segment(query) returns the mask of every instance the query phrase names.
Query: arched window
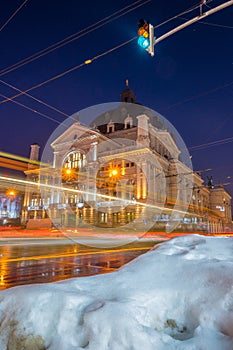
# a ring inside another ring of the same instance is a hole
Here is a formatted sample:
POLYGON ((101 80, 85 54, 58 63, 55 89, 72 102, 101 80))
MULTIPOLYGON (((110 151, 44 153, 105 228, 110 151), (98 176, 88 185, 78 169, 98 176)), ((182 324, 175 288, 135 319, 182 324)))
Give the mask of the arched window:
POLYGON ((63 166, 64 168, 75 169, 82 169, 86 164, 86 155, 82 153, 79 151, 74 151, 67 155, 67 156, 64 161, 63 166))

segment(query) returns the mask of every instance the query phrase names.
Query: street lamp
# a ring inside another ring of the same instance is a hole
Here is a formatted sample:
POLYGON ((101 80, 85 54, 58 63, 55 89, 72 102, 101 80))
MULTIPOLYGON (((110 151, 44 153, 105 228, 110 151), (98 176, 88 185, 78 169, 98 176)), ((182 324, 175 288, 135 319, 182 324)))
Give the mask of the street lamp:
POLYGON ((10 196, 14 197, 15 195, 15 191, 14 190, 10 190, 7 194, 9 195, 7 196, 10 196))
POLYGON ((112 177, 113 176, 117 176, 118 174, 118 170, 116 169, 112 169, 110 172, 109 176, 112 177))

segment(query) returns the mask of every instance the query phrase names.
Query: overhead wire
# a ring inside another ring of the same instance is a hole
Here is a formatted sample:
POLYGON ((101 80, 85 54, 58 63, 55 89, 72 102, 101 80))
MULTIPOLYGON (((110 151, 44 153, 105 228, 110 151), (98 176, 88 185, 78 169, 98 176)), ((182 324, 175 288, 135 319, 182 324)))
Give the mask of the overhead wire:
POLYGON ((206 96, 209 94, 213 93, 219 90, 223 89, 232 85, 233 85, 233 81, 232 81, 217 87, 213 89, 207 90, 203 92, 200 94, 195 95, 180 101, 173 104, 167 107, 166 110, 168 110, 179 105, 182 105, 184 103, 189 102, 196 99, 201 97, 206 96))
MULTIPOLYGON (((190 12, 194 11, 196 9, 200 8, 200 3, 198 4, 193 6, 174 16, 173 17, 166 20, 155 26, 154 25, 154 29, 158 28, 163 25, 168 23, 173 20, 178 18, 182 18, 179 16, 181 16, 190 12)), ((215 0, 210 0, 206 2, 209 3, 215 0)))
MULTIPOLYGON (((17 88, 12 85, 1 80, 2 83, 20 92, 20 94, 16 95, 17 97, 22 94, 23 94, 50 108, 66 116, 67 116, 67 114, 48 104, 42 101, 27 93, 29 90, 23 91, 17 88)), ((142 5, 142 4, 138 4, 142 0, 138 0, 132 4, 127 6, 122 9, 117 11, 113 14, 104 18, 104 19, 97 22, 97 24, 102 22, 107 19, 112 17, 116 14, 123 11, 131 6, 131 9, 130 9, 124 13, 112 19, 111 20, 115 19, 132 10, 142 5), (137 6, 132 8, 135 4, 137 4, 137 6)), ((106 52, 96 56, 91 60, 89 60, 89 63, 93 62, 92 61, 97 59, 127 44, 136 38, 132 38, 132 39, 113 48, 107 51, 106 52)), ((186 10, 179 14, 181 15, 187 13, 195 9, 200 5, 197 5, 186 10)), ((170 21, 180 15, 177 15, 161 23, 157 26, 155 27, 158 27, 170 21)), ((78 66, 74 67, 70 70, 66 71, 65 73, 71 72, 72 70, 87 64, 87 60, 84 63, 78 66)), ((43 85, 48 82, 53 80, 64 75, 65 74, 62 74, 58 75, 52 79, 50 79, 43 83, 43 85)), ((16 97, 10 97, 12 98, 8 98, 5 100, 0 102, 0 104, 9 101, 16 97)), ((58 43, 62 43, 67 40, 66 39, 63 40, 58 43)), ((142 3, 144 4, 152 0, 148 0, 148 1, 142 3)), ((37 87, 42 86, 42 84, 38 84, 37 87)), ((89 26, 89 28, 95 26, 95 24, 91 26, 89 26)), ((68 39, 72 38, 74 35, 70 36, 68 39)), ((25 4, 23 3, 19 9, 18 10, 25 4)), ((107 23, 102 23, 101 26, 105 24, 107 23)), ((209 2, 210 2, 214 0, 210 0, 209 2)), ((47 49, 43 50, 44 51, 47 49)))
MULTIPOLYGON (((64 39, 32 55, 27 58, 20 61, 11 66, 0 71, 0 76, 4 75, 12 71, 45 55, 71 42, 78 39, 83 36, 89 33, 122 16, 151 1, 152 0, 147 0, 142 2, 144 3, 136 4, 143 0, 138 0, 132 4, 125 7, 119 10, 99 21, 93 24, 88 27, 83 29, 76 33, 71 35, 64 39), (115 17, 113 16, 115 15, 131 6, 138 4, 133 7, 115 17)), ((198 8, 200 6, 198 5, 187 9, 179 14, 174 16, 155 26, 154 28, 158 28, 163 25, 175 19, 184 14, 186 14, 198 8)), ((210 2, 212 1, 214 0, 210 0, 210 2)))
MULTIPOLYGON (((154 29, 158 28, 163 25, 164 25, 177 18, 178 18, 183 15, 193 11, 198 8, 199 8, 200 5, 199 4, 194 6, 193 6, 182 12, 174 16, 173 17, 166 20, 157 25, 154 26, 154 29)), ((209 0, 212 1, 214 0, 209 0)))
MULTIPOLYGON (((233 26, 224 25, 216 23, 209 22, 203 21, 199 20, 201 21, 196 22, 200 24, 204 24, 206 25, 218 27, 228 29, 233 29, 233 26)), ((183 20, 187 20, 187 18, 179 16, 179 18, 183 20)))
MULTIPOLYGON (((152 0, 143 1, 145 0, 138 0, 134 2, 134 3, 124 7, 94 24, 78 32, 79 33, 84 32, 78 37, 73 38, 75 34, 74 34, 63 40, 57 43, 52 45, 48 48, 41 51, 33 56, 33 60, 39 58, 38 54, 42 53, 42 56, 64 45, 69 42, 77 39, 82 36, 87 34, 92 31, 97 29, 102 26, 110 22, 143 5, 144 5, 152 0), (113 18, 111 18, 117 14, 120 14, 113 18), (100 25, 97 28, 96 25, 98 24, 100 25), (61 46, 57 46, 58 43, 61 46), (46 50, 50 49, 50 51, 46 50), (89 31, 86 30, 89 29, 89 31), (69 41, 66 40, 69 39, 69 41)), ((50 108, 63 115, 67 116, 69 115, 45 102, 27 93, 27 92, 31 90, 23 91, 13 85, 2 80, 0 80, 1 83, 8 86, 15 90, 21 92, 13 97, 9 97, 2 101, 0 103, 1 104, 5 102, 10 101, 21 95, 25 95, 44 105, 49 108, 50 108)), ((85 62, 78 66, 80 67, 87 64, 85 62)), ((114 50, 122 46, 119 44, 114 50)), ((96 56, 93 60, 100 58, 96 56)), ((26 64, 28 62, 24 62, 22 65, 26 64)), ((38 84, 38 87, 43 85, 38 84)), ((0 74, 0 75, 4 75, 6 73, 0 74)), ((14 67, 14 69, 18 68, 19 67, 14 67)), ((72 69, 68 72, 71 72, 73 69, 72 69)), ((110 52, 109 50, 106 54, 110 52)), ((76 67, 74 69, 77 69, 77 65, 76 67)), ((52 79, 48 81, 52 81, 52 79)), ((110 50, 113 51, 113 49, 110 50)), ((32 56, 29 57, 32 58, 32 56)))
MULTIPOLYGON (((2 80, 0 80, 1 83, 19 92, 28 97, 29 97, 39 103, 59 113, 65 116, 69 117, 70 116, 66 113, 47 103, 33 96, 32 95, 25 92, 24 92, 18 88, 2 80)), ((10 100, 10 98, 7 98, 7 100, 10 100)), ((1 101, 0 103, 1 105, 1 101)))
POLYGON ((11 97, 8 97, 4 100, 0 102, 0 105, 9 101, 13 101, 16 98, 23 95, 28 92, 36 89, 43 86, 44 85, 55 80, 64 76, 98 59, 126 45, 134 40, 136 38, 131 38, 131 39, 108 50, 100 54, 95 56, 91 59, 86 61, 67 70, 40 83, 27 89, 16 95, 11 97))
POLYGON ((215 23, 203 21, 199 21, 199 23, 211 26, 219 27, 229 29, 233 29, 233 26, 229 26, 215 23))
MULTIPOLYGON (((13 100, 12 101, 12 102, 26 109, 31 111, 32 112, 44 117, 60 125, 64 124, 63 123, 45 114, 40 112, 25 105, 17 101, 13 100)), ((0 93, 0 96, 6 98, 6 96, 0 93)))
MULTIPOLYGON (((12 85, 1 80, 0 81, 1 82, 20 92, 20 93, 14 96, 10 97, 6 97, 6 96, 1 94, 2 97, 5 97, 5 100, 1 101, 0 104, 10 101, 12 101, 16 98, 20 96, 25 95, 32 98, 38 102, 43 104, 48 107, 66 116, 68 116, 67 114, 48 104, 36 98, 31 95, 27 94, 30 91, 40 87, 67 74, 84 66, 120 48, 124 46, 133 41, 136 37, 136 36, 100 54, 95 56, 91 59, 87 60, 86 61, 67 70, 30 88, 24 91, 21 90, 17 88, 12 85)), ((177 15, 161 23, 154 27, 158 27, 166 23, 167 23, 175 18, 179 17, 180 14, 177 15)), ((181 14, 189 12, 199 7, 199 5, 197 5, 182 12, 181 14)), ((231 83, 226 84, 223 86, 210 91, 215 91, 216 91, 221 88, 223 88, 232 84, 233 84, 233 82, 229 82, 231 83)), ((20 105, 26 108, 26 106, 22 104, 20 105)), ((30 110, 35 111, 34 109, 28 108, 30 110)), ((37 114, 41 114, 37 111, 36 112, 37 114)), ((59 123, 58 121, 54 119, 57 123, 59 123)), ((196 96, 192 97, 196 99, 196 96)), ((43 116, 47 116, 44 113, 43 116)), ((214 0, 210 0, 209 2, 213 1, 214 0)), ((188 99, 184 101, 191 100, 189 99, 188 99)), ((168 108, 175 106, 173 105, 168 108)), ((208 91, 209 94, 211 92, 209 91, 208 91)), ((50 116, 49 119, 51 119, 50 116)), ((183 100, 182 103, 184 102, 183 100)))
POLYGON ((222 145, 224 144, 233 142, 233 137, 228 137, 230 138, 226 138, 210 142, 202 144, 195 146, 189 147, 189 150, 195 151, 196 150, 200 150, 206 148, 212 147, 218 145, 222 145))
POLYGON ((15 16, 26 3, 28 0, 25 0, 15 11, 9 18, 0 28, 0 33, 6 26, 15 16))
POLYGON ((0 77, 31 62, 57 49, 86 35, 95 30, 100 28, 105 25, 138 8, 153 0, 138 0, 133 3, 119 10, 89 26, 71 35, 66 38, 59 41, 40 51, 18 62, 11 66, 0 71, 0 77))
MULTIPOLYGON (((108 50, 100 54, 93 57, 93 58, 89 59, 84 62, 69 69, 63 72, 32 87, 25 90, 25 91, 15 95, 0 102, 0 104, 5 103, 14 99, 28 92, 43 86, 44 85, 74 71, 108 54, 124 46, 125 46, 137 38, 137 36, 134 37, 108 50)), ((188 10, 183 11, 179 14, 174 16, 166 21, 162 22, 156 26, 154 27, 156 28, 174 19, 183 14, 194 10, 200 6, 198 5, 195 6, 187 9, 188 10)))

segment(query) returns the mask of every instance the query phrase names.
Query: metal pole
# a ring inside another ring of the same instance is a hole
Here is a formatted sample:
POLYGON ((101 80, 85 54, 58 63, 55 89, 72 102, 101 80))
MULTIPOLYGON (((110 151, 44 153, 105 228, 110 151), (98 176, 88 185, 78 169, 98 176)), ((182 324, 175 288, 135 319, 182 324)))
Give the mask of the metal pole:
POLYGON ((202 3, 201 2, 200 7, 200 16, 204 15, 203 14, 202 6, 203 7, 202 3))
POLYGON ((151 56, 153 57, 154 55, 154 48, 155 42, 154 33, 154 29, 153 25, 149 24, 149 29, 150 45, 148 49, 147 49, 151 56))
POLYGON ((206 17, 229 6, 233 5, 233 0, 230 0, 206 12, 201 15, 197 16, 181 25, 168 32, 156 39, 156 43, 157 43, 165 39, 171 35, 172 35, 186 27, 198 21, 203 19, 203 17, 206 17))

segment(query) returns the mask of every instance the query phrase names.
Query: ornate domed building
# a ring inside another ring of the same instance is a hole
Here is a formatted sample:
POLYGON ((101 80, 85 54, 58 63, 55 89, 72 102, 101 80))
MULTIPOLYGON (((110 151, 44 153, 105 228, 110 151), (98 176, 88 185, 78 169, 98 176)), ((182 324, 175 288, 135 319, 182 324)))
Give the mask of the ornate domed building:
MULTIPOLYGON (((71 117, 72 122, 68 128, 53 139, 51 146, 53 153, 53 164, 51 169, 41 169, 37 174, 40 179, 40 184, 44 189, 39 200, 40 208, 36 209, 31 206, 32 193, 28 190, 25 197, 25 206, 31 210, 25 210, 25 218, 31 217, 35 219, 38 215, 43 219, 47 214, 56 226, 75 227, 82 225, 91 225, 118 229, 126 226, 130 229, 137 228, 160 230, 211 231, 220 230, 231 221, 231 213, 230 196, 223 188, 221 196, 225 198, 225 205, 224 218, 221 214, 216 204, 212 205, 214 192, 211 188, 204 186, 202 178, 192 170, 190 159, 188 153, 177 132, 162 116, 136 102, 136 98, 127 81, 126 88, 121 94, 121 102, 106 108, 88 126, 81 124, 76 115, 71 117)), ((29 178, 35 176, 35 171, 28 170, 27 174, 29 178)))

